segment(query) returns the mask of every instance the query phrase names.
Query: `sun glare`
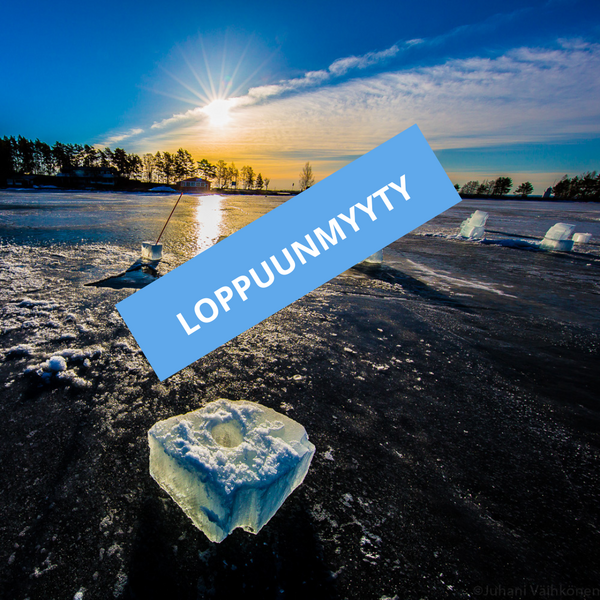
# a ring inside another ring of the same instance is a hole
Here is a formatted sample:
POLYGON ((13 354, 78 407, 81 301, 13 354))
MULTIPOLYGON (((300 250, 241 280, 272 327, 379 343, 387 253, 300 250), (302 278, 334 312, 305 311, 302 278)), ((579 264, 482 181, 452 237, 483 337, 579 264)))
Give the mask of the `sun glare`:
POLYGON ((231 105, 229 100, 222 99, 218 99, 213 101, 202 109, 205 114, 209 117, 211 125, 221 127, 227 124, 231 119, 229 112, 231 105))

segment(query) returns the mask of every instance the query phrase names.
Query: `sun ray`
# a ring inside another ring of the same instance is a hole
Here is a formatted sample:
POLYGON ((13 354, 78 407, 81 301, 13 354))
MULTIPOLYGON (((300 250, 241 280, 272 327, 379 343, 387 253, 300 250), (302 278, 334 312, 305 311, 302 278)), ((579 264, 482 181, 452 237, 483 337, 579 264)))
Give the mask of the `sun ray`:
POLYGON ((174 80, 196 96, 199 99, 204 102, 210 102, 210 98, 207 94, 206 96, 200 93, 192 87, 167 70, 161 67, 163 71, 169 75, 174 80))
MULTIPOLYGON (((182 56, 188 67, 194 76, 196 80, 202 89, 206 98, 208 99, 211 98, 211 91, 205 84, 200 77, 196 71, 185 53, 181 50, 182 56)), ((206 100, 209 101, 211 100, 206 100)))
POLYGON ((225 37, 223 43, 223 47, 221 65, 221 70, 219 80, 219 91, 218 93, 219 97, 226 97, 225 73, 227 50, 227 38, 228 32, 226 32, 225 37))
POLYGON ((203 58, 206 69, 206 71, 210 86, 212 94, 212 99, 216 99, 217 95, 214 84, 209 64, 202 37, 200 37, 199 40, 201 46, 203 58))
MULTIPOLYGON (((158 94, 167 97, 189 104, 195 107, 199 106, 198 105, 198 100, 196 99, 192 99, 181 96, 175 94, 152 88, 142 85, 138 87, 143 90, 158 94)), ((205 102, 210 102, 207 98, 205 99, 201 99, 205 102)), ((195 94, 196 98, 198 96, 195 94)))
MULTIPOLYGON (((230 97, 234 97, 246 92, 246 88, 255 76, 271 61, 276 54, 276 51, 267 56, 261 64, 239 85, 235 89, 234 91, 229 94, 230 97)), ((232 77, 232 83, 233 81, 233 75, 232 77)))

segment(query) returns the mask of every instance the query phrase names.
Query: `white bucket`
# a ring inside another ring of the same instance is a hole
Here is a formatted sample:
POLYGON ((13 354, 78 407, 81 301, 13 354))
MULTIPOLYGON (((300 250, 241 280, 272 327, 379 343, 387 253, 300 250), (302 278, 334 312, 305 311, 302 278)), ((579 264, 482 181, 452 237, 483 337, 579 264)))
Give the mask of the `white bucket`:
POLYGON ((142 242, 142 246, 141 255, 143 259, 151 260, 153 261, 157 260, 161 260, 162 256, 162 244, 154 244, 151 242, 142 242))

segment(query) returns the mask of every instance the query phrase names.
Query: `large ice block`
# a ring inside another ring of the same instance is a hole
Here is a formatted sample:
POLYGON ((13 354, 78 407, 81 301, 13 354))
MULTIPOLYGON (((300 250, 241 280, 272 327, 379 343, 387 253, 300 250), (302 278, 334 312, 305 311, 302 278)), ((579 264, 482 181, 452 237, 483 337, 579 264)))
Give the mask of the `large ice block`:
POLYGON ((303 426, 284 415, 254 402, 220 399, 194 411, 158 422, 148 432, 150 451, 150 474, 212 542, 220 542, 234 529, 239 527, 256 534, 272 517, 287 497, 304 479, 315 451, 314 445, 310 442, 303 426))
POLYGON ((569 238, 575 228, 575 225, 564 223, 557 223, 548 230, 540 244, 540 248, 546 250, 568 251, 572 250, 574 242, 569 238))
POLYGON ((480 239, 484 237, 486 222, 490 214, 484 211, 476 210, 471 216, 461 223, 459 235, 462 237, 473 239, 480 239))

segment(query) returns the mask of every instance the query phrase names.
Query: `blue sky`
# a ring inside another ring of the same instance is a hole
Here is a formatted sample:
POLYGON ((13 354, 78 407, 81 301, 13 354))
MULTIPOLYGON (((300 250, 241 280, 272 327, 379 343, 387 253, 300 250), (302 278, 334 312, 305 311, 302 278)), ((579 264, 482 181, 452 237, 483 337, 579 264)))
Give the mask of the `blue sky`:
POLYGON ((531 179, 539 192, 561 174, 599 168, 600 110, 600 1, 553 0, 517 2, 306 2, 290 5, 280 2, 247 3, 157 2, 137 2, 4 4, 0 11, 4 25, 0 43, 0 135, 17 135, 44 140, 119 146, 139 153, 188 148, 195 157, 254 165, 280 185, 295 177, 306 159, 312 162, 320 178, 416 122, 455 182, 507 174, 518 180, 531 179), (221 120, 203 109, 218 97, 227 99, 221 120))

